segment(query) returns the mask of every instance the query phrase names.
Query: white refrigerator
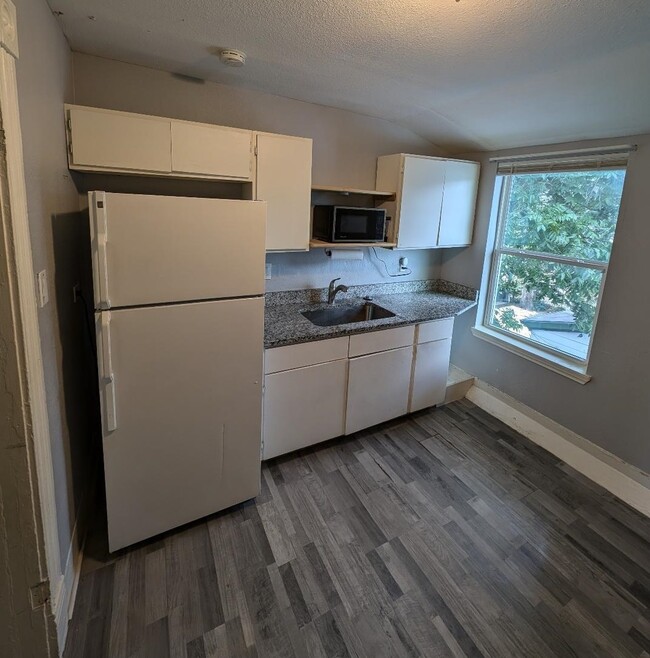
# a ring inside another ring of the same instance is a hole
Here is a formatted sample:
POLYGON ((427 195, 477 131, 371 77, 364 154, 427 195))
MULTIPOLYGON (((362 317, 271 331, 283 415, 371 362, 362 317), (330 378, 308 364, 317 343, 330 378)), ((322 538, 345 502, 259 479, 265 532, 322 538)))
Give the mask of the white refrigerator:
POLYGON ((256 496, 260 488, 260 464, 263 362, 264 288, 266 203, 262 202, 105 193, 89 192, 95 312, 109 542, 111 552, 256 496))

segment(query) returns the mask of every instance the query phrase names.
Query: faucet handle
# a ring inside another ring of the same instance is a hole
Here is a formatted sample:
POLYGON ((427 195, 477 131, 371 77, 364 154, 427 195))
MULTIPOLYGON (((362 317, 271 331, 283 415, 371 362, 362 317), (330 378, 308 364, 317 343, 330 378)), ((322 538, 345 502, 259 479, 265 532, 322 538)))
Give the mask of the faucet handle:
POLYGON ((337 277, 330 281, 329 286, 330 290, 331 289, 333 288, 335 283, 339 280, 340 280, 341 277, 337 277))

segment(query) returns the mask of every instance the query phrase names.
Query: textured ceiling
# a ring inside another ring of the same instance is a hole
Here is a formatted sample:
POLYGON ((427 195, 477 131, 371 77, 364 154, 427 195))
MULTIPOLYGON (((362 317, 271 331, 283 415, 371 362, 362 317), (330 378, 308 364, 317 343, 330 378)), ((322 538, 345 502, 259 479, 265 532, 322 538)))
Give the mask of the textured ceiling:
POLYGON ((650 132, 650 0, 257 0, 50 0, 73 50, 372 115, 394 121, 449 150, 500 148, 650 132), (243 69, 224 68, 214 53, 225 47, 243 49, 249 57, 243 69))

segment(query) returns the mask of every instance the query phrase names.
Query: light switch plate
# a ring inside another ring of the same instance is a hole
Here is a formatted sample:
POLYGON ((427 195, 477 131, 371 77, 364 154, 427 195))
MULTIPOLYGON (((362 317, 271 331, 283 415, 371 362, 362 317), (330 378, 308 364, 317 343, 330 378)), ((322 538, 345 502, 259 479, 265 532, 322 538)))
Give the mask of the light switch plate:
POLYGON ((38 302, 40 307, 42 308, 48 303, 49 299, 47 281, 47 274, 45 269, 37 273, 37 284, 38 302))

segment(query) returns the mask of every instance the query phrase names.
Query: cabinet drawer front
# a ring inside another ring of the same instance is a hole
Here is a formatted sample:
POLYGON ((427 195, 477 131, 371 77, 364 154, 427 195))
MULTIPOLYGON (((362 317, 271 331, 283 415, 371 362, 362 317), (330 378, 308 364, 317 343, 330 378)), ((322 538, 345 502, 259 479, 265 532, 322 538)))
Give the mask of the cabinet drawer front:
POLYGON ((417 343, 419 344, 448 338, 452 337, 454 318, 452 317, 425 323, 419 324, 417 328, 417 343))
POLYGON ((268 349, 265 352, 265 373, 268 374, 327 362, 347 358, 349 337, 341 337, 332 339, 268 349))
POLYGON ((349 356, 354 357, 413 345, 415 326, 406 326, 389 329, 385 329, 369 333, 354 335, 350 337, 350 343, 349 356))
POLYGON ((171 126, 172 150, 172 171, 180 173, 245 180, 251 180, 252 162, 252 132, 250 131, 218 126, 188 123, 172 121, 171 126))
POLYGON ((263 459, 267 459, 339 436, 344 433, 347 369, 348 363, 346 359, 272 374, 265 377, 263 459))

